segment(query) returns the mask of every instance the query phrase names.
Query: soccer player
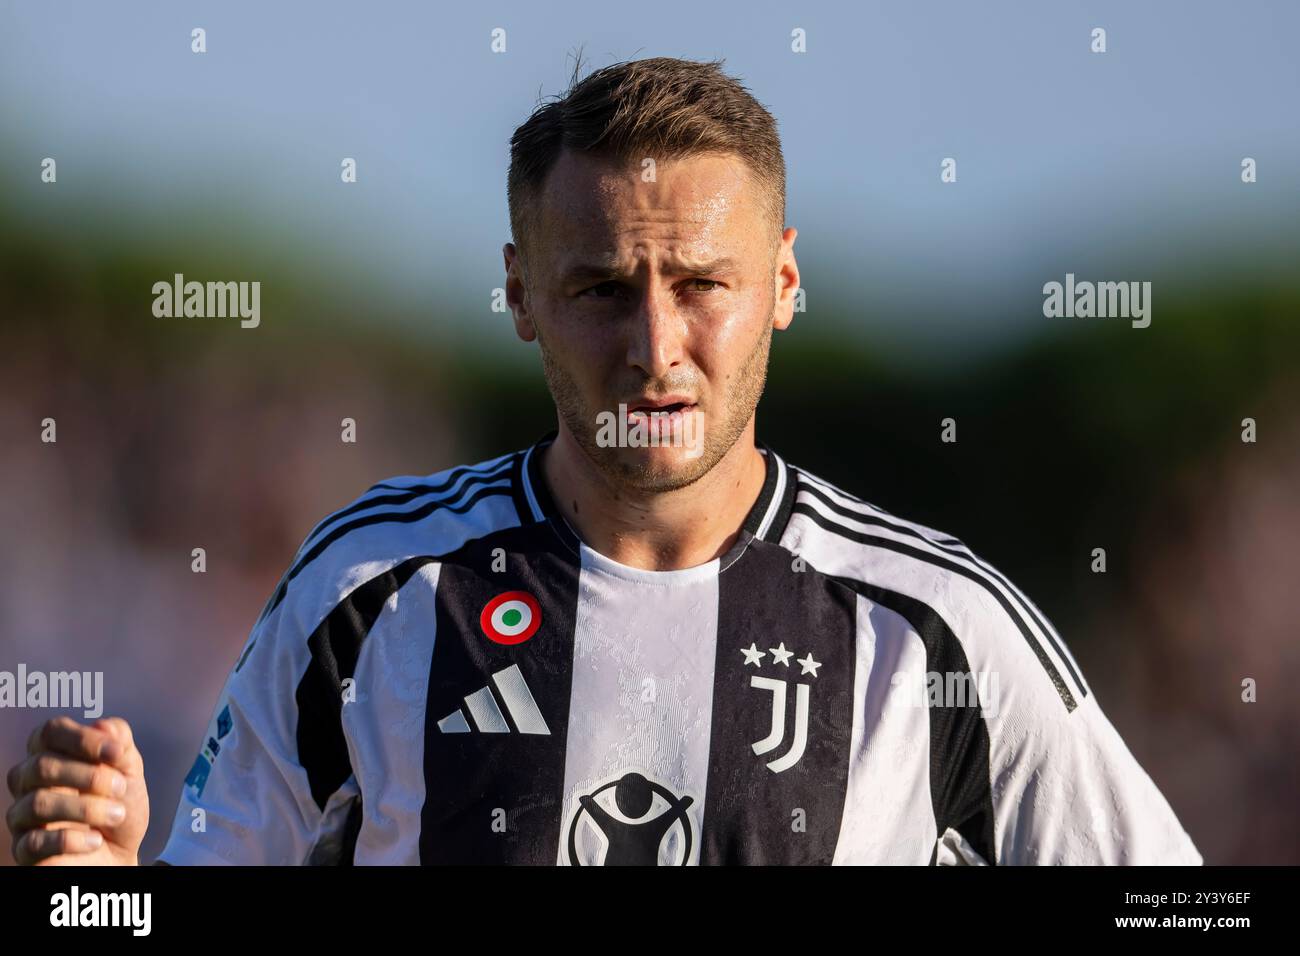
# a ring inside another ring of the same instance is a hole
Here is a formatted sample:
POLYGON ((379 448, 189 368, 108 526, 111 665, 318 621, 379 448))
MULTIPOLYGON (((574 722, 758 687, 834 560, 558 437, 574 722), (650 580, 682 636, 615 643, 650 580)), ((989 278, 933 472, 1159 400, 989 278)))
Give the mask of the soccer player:
MULTIPOLYGON (((956 539, 891 514, 791 464, 755 437, 772 333, 791 325, 799 281, 792 228, 784 228, 785 165, 773 117, 716 64, 655 57, 600 69, 536 112, 513 135, 507 188, 514 242, 504 246, 507 298, 519 338, 538 345, 558 427, 531 446, 481 463, 380 482, 310 531, 260 616, 222 691, 181 795, 162 861, 171 864, 659 863, 1200 864, 1200 856, 1163 797, 1117 735, 1050 621, 1008 579, 956 539)), ((19 863, 135 863, 149 816, 140 758, 124 720, 83 725, 64 717, 38 727, 8 781, 15 798, 8 815, 19 863)))

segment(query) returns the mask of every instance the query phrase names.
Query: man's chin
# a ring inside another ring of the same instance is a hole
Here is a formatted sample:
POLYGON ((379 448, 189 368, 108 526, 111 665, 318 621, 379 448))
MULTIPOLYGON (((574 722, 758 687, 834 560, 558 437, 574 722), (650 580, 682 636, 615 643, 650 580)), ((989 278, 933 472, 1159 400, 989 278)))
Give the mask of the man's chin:
POLYGON ((601 468, 619 484, 642 493, 655 493, 671 491, 689 486, 707 473, 711 466, 699 448, 660 446, 660 447, 599 448, 601 468))

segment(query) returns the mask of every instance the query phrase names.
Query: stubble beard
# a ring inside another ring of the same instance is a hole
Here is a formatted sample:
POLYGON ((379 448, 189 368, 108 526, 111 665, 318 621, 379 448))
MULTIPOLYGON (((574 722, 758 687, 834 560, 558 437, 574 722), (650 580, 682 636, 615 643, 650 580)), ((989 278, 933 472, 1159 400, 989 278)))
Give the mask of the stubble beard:
MULTIPOLYGON (((770 321, 739 372, 730 394, 723 396, 722 419, 714 415, 707 420, 701 419, 699 426, 703 434, 702 453, 666 468, 643 461, 627 461, 625 449, 599 446, 596 438, 599 428, 596 416, 598 412, 619 410, 588 408, 575 381, 551 354, 539 328, 538 341, 546 381, 562 420, 586 456, 613 488, 639 494, 670 492, 690 486, 712 470, 732 448, 744 432, 764 390, 773 329, 770 321)), ((668 392, 672 388, 660 388, 653 391, 668 392)))

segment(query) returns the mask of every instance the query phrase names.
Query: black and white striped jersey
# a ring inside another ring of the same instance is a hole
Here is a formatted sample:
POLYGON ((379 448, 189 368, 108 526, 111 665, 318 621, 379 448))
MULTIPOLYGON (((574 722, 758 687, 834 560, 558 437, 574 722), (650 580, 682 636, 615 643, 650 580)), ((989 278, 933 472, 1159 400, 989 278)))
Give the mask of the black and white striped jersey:
POLYGON ((1050 622, 1010 581, 956 540, 883 511, 787 463, 766 447, 766 482, 734 546, 720 558, 690 569, 656 572, 624 566, 587 547, 558 512, 541 476, 540 461, 554 434, 529 448, 472 466, 381 482, 312 530, 268 602, 220 695, 201 751, 185 783, 163 860, 173 864, 723 864, 1201 863, 1201 857, 1165 800, 1114 730, 1050 622))

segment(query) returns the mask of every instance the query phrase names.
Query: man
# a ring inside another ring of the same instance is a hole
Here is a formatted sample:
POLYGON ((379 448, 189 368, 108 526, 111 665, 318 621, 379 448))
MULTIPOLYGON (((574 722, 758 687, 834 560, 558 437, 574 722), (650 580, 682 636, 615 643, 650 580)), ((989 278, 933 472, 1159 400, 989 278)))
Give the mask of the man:
MULTIPOLYGON (((1200 856, 1160 793, 1117 736, 1050 622, 1004 577, 955 539, 890 514, 791 465, 754 438, 772 332, 791 325, 799 280, 792 228, 784 228, 784 163, 773 117, 718 66, 657 57, 601 69, 537 112, 513 135, 508 195, 515 243, 504 246, 507 297, 520 338, 538 342, 559 428, 529 448, 471 466, 381 482, 310 532, 255 626, 219 698, 160 859, 170 864, 263 863, 822 863, 1200 863, 1200 856)), ((120 719, 83 727, 64 717, 38 728, 10 778, 15 855, 21 863, 135 863, 149 816, 140 756, 120 719)))

